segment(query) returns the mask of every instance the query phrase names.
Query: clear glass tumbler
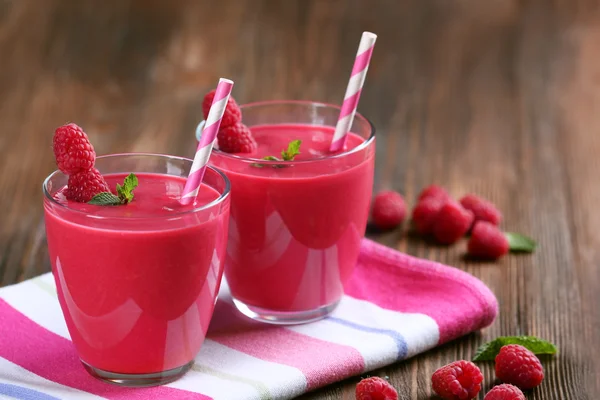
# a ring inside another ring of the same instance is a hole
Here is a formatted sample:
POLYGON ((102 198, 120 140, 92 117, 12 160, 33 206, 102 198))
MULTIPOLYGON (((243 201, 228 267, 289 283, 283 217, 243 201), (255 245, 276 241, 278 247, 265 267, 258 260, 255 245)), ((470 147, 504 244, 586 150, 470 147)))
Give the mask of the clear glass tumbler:
MULTIPOLYGON (((231 181, 232 189, 231 213, 225 272, 234 302, 239 311, 253 319, 273 324, 293 324, 309 322, 324 317, 334 309, 343 294, 343 288, 354 268, 366 227, 373 183, 375 147, 375 131, 373 126, 363 115, 357 114, 351 127, 352 143, 347 150, 333 154, 326 153, 293 161, 268 161, 214 150, 209 163, 224 172, 231 181)), ((306 139, 301 147, 301 152, 310 152, 312 144, 329 142, 340 112, 339 107, 307 101, 272 101, 241 106, 244 122, 255 134, 259 130, 269 130, 270 139, 285 143, 301 134, 306 139)))
POLYGON ((60 303, 72 341, 84 366, 90 374, 103 380, 128 386, 149 386, 163 384, 177 379, 189 369, 203 342, 214 308, 221 280, 226 246, 230 200, 230 184, 225 174, 208 167, 202 183, 212 190, 212 200, 205 204, 196 204, 181 212, 159 212, 155 215, 141 212, 144 203, 161 201, 160 194, 177 196, 191 167, 191 160, 163 155, 141 154, 124 154, 98 157, 95 165, 105 177, 132 172, 143 176, 147 185, 157 184, 157 197, 150 199, 148 192, 128 205, 114 208, 66 202, 60 192, 67 184, 68 177, 59 171, 52 173, 43 183, 45 219, 49 254, 60 303))

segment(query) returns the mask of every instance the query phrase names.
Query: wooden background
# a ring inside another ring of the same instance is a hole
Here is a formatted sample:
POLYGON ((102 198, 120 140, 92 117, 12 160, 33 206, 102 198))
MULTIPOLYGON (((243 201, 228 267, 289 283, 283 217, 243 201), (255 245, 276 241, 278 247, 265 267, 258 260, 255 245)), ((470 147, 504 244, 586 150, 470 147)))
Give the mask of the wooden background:
MULTIPOLYGON (((0 284, 8 285, 49 271, 42 216, 41 181, 55 167, 50 146, 54 128, 70 120, 84 126, 99 153, 142 151, 191 156, 195 147, 193 132, 200 115, 202 97, 222 75, 236 80, 234 96, 241 102, 283 98, 341 102, 360 32, 371 29, 379 35, 359 110, 373 120, 378 130, 376 188, 393 188, 403 193, 411 206, 420 188, 433 182, 445 185, 456 196, 473 191, 491 199, 504 211, 506 229, 529 234, 538 240, 541 248, 533 255, 509 256, 496 263, 474 263, 463 260, 464 243, 447 248, 432 246, 398 231, 372 236, 385 244, 411 254, 440 261, 468 271, 486 282, 498 296, 502 314, 491 328, 375 373, 389 378, 404 399, 430 399, 430 376, 437 367, 460 358, 470 358, 477 345, 498 335, 534 334, 556 342, 561 355, 545 362, 547 379, 527 399, 594 399, 600 392, 600 211, 600 14, 597 1, 571 0, 313 0, 149 1, 0 0, 0 284)), ((303 399, 353 399, 354 379, 306 395, 303 399)), ((493 365, 483 365, 487 383, 493 380, 493 365)))

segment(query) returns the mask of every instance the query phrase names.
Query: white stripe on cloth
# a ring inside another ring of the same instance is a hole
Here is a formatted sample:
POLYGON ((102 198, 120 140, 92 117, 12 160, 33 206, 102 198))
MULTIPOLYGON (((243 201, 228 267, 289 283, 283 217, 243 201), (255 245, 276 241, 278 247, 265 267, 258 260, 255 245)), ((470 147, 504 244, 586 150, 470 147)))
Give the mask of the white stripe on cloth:
POLYGON ((20 312, 39 325, 58 335, 71 340, 56 294, 54 281, 51 272, 36 278, 3 288, 0 292, 0 298, 3 298, 7 303, 20 312))
POLYGON ((365 360, 365 371, 375 369, 389 364, 435 346, 439 339, 439 330, 435 321, 426 315, 410 313, 399 313, 381 308, 371 303, 345 296, 331 317, 311 324, 286 327, 289 329, 302 334, 323 340, 352 347, 358 350, 365 360))
POLYGON ((15 385, 31 389, 65 400, 95 400, 104 398, 96 395, 56 383, 39 376, 25 369, 0 357, 0 383, 15 385))

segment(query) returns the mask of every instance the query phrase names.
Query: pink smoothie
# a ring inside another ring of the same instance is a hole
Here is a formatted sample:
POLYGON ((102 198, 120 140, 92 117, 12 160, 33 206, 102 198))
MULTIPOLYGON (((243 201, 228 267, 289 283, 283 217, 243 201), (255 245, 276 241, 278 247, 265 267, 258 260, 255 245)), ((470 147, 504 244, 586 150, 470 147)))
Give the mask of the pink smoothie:
MULTIPOLYGON (((374 146, 368 146, 351 153, 331 158, 328 150, 333 133, 332 126, 286 125, 261 125, 250 128, 258 144, 256 153, 231 155, 214 151, 210 163, 224 171, 232 183, 231 214, 225 273, 233 296, 247 305, 264 309, 288 312, 313 310, 337 302, 343 294, 343 287, 353 270, 366 224, 373 182, 374 146), (302 139, 301 151, 292 164, 279 169, 268 165, 256 166, 260 161, 245 161, 237 156, 259 159, 265 156, 280 156, 281 150, 286 149, 289 141, 302 139)), ((364 138, 350 133, 347 142, 347 152, 363 144, 364 138)))
MULTIPOLYGON (((181 206, 178 201, 186 181, 182 178, 159 174, 136 174, 139 180, 134 201, 126 206, 104 207, 66 201, 60 188, 51 194, 58 203, 45 199, 45 217, 49 252, 60 302, 72 340, 82 360, 93 367, 111 372, 127 374, 153 373, 180 367, 191 361, 200 350, 212 313, 221 279, 227 232, 228 207, 191 212, 196 208, 216 200, 220 193, 206 185, 202 186, 195 205, 181 206)), ((105 175, 110 187, 114 189, 117 182, 122 182, 126 174, 105 175)))

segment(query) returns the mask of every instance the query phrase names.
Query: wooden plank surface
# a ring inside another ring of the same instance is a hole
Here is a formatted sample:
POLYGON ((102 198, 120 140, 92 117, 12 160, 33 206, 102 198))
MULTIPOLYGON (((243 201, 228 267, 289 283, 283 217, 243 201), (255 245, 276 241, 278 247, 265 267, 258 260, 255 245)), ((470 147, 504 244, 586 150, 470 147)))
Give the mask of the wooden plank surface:
MULTIPOLYGON (((554 341, 561 355, 545 363, 547 377, 542 386, 528 395, 528 399, 593 399, 600 391, 600 211, 600 55, 600 2, 591 0, 344 0, 230 0, 226 1, 76 0, 0 0, 0 285, 8 285, 49 271, 41 205, 41 181, 55 167, 50 146, 54 127, 73 120, 86 128, 99 154, 134 151, 161 152, 191 157, 194 147, 193 129, 199 118, 202 97, 222 75, 236 80, 235 95, 239 102, 286 98, 340 103, 361 30, 378 32, 379 37, 359 109, 375 122, 378 132, 376 188, 392 188, 404 193, 410 206, 421 188, 433 182, 446 185, 455 196, 471 191, 492 199, 505 213, 505 228, 535 236, 541 246, 534 255, 509 256, 496 263, 467 262, 463 257, 465 243, 446 248, 424 243, 400 230, 371 236, 392 248, 453 265, 482 279, 497 294, 502 314, 491 328, 375 373, 389 377, 404 399, 430 399, 430 376, 437 367, 458 358, 470 358, 477 345, 498 335, 533 334, 554 341)), ((307 395, 303 399, 352 399, 356 378, 307 395)), ((487 383, 493 380, 493 365, 483 366, 487 383)))

